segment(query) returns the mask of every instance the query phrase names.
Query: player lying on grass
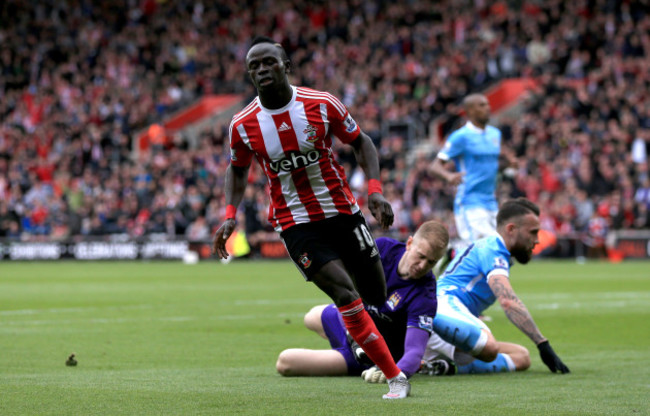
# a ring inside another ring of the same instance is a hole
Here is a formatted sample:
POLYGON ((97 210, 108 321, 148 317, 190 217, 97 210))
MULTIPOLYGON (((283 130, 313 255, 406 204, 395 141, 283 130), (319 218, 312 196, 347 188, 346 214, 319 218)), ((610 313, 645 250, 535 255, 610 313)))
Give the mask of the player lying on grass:
MULTIPOLYGON (((432 330, 432 322, 436 312, 436 301, 435 294, 436 282, 431 269, 445 252, 449 238, 447 230, 444 225, 436 221, 428 221, 421 225, 415 234, 404 243, 388 238, 378 238, 376 242, 386 278, 388 298, 384 304, 377 306, 364 305, 384 338, 399 368, 409 377, 419 369, 429 336, 432 330)), ((306 327, 329 341, 332 349, 316 350, 294 348, 281 351, 276 364, 277 371, 284 376, 334 376, 363 374, 364 380, 373 383, 387 382, 383 373, 367 359, 356 343, 348 336, 340 314, 334 304, 314 306, 304 317, 306 327)))
POLYGON ((437 284, 437 297, 438 309, 433 324, 435 334, 430 337, 422 372, 434 375, 460 373, 483 373, 524 370, 530 366, 530 357, 527 348, 514 344, 497 342, 486 324, 478 318, 483 311, 497 300, 511 322, 534 342, 538 349, 542 360, 552 372, 568 373, 569 369, 556 354, 538 328, 525 305, 516 295, 509 281, 511 260, 512 256, 521 264, 527 264, 532 256, 532 250, 537 243, 540 224, 538 207, 524 197, 503 203, 497 214, 497 235, 481 239, 472 244, 451 262, 437 284))

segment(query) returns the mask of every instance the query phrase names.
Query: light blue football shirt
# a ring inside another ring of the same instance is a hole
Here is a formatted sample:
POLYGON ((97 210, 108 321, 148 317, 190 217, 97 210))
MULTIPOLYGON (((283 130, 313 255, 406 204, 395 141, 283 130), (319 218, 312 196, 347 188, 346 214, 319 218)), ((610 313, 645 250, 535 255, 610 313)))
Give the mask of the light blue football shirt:
POLYGON ((472 314, 478 317, 482 311, 494 303, 496 298, 488 284, 488 278, 495 274, 509 276, 511 257, 501 236, 497 235, 481 239, 472 244, 463 252, 455 257, 437 283, 437 295, 450 294, 456 296, 469 310, 472 314))
POLYGON ((458 171, 465 173, 463 181, 458 187, 454 203, 455 212, 458 213, 461 207, 466 209, 480 207, 489 210, 497 210, 498 206, 495 194, 501 141, 501 133, 499 129, 489 125, 483 130, 468 121, 464 126, 453 132, 449 137, 437 157, 444 161, 453 160, 458 171))

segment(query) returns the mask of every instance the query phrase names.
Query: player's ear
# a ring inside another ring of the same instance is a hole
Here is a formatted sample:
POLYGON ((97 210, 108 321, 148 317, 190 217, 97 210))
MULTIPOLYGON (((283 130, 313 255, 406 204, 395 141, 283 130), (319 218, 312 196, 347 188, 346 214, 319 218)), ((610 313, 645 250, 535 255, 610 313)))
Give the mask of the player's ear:
POLYGON ((291 74, 292 65, 290 60, 286 59, 285 61, 284 59, 285 73, 289 74, 290 72, 291 74))
POLYGON ((412 244, 413 240, 413 237, 411 236, 409 236, 406 242, 406 249, 408 250, 412 244))

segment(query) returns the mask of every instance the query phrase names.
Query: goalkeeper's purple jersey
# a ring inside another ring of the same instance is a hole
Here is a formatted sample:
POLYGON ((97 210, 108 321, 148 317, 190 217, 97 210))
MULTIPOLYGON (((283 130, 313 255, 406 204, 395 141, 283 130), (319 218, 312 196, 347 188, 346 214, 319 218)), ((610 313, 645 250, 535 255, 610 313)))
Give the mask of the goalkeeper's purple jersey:
POLYGON ((428 272, 425 276, 416 280, 403 280, 398 274, 397 270, 398 264, 405 251, 405 244, 390 238, 381 237, 376 239, 387 283, 387 301, 380 307, 365 305, 372 318, 385 339, 394 357, 401 357, 404 352, 404 342, 407 327, 421 328, 431 334, 433 319, 437 311, 436 290, 436 281, 432 272, 428 272))

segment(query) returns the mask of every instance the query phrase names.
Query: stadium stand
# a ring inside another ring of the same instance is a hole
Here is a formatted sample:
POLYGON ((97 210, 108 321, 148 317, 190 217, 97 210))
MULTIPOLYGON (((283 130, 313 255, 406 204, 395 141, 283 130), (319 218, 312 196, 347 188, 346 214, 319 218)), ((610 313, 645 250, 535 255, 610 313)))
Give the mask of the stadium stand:
MULTIPOLYGON (((602 244, 603 230, 650 229, 650 180, 647 167, 650 142, 650 10, 644 1, 413 1, 405 3, 336 0, 325 2, 278 1, 270 11, 262 0, 221 2, 130 0, 106 2, 5 0, 0 6, 0 237, 12 241, 60 241, 77 236, 127 235, 131 239, 149 235, 208 239, 223 217, 225 208, 221 189, 228 160, 227 121, 220 121, 201 131, 196 145, 179 132, 133 157, 138 135, 209 94, 237 94, 250 98, 254 91, 243 75, 245 52, 254 34, 271 35, 285 46, 294 64, 293 83, 333 92, 340 97, 379 149, 386 195, 397 214, 392 236, 403 237, 432 217, 451 225, 452 190, 425 172, 432 155, 406 151, 422 140, 439 145, 429 126, 444 116, 443 136, 458 124, 460 99, 470 92, 484 91, 504 78, 534 79, 537 87, 528 93, 518 116, 498 120, 506 141, 523 162, 515 178, 502 178, 500 197, 524 195, 542 206, 544 228, 556 235, 581 239, 587 244, 602 244), (414 126, 406 132, 387 127, 414 126)), ((272 235, 265 223, 266 204, 253 193, 240 208, 240 217, 254 246, 272 235)), ((362 203, 366 187, 348 148, 337 149, 362 203)), ((250 178, 260 193, 266 191, 258 170, 250 178)))

